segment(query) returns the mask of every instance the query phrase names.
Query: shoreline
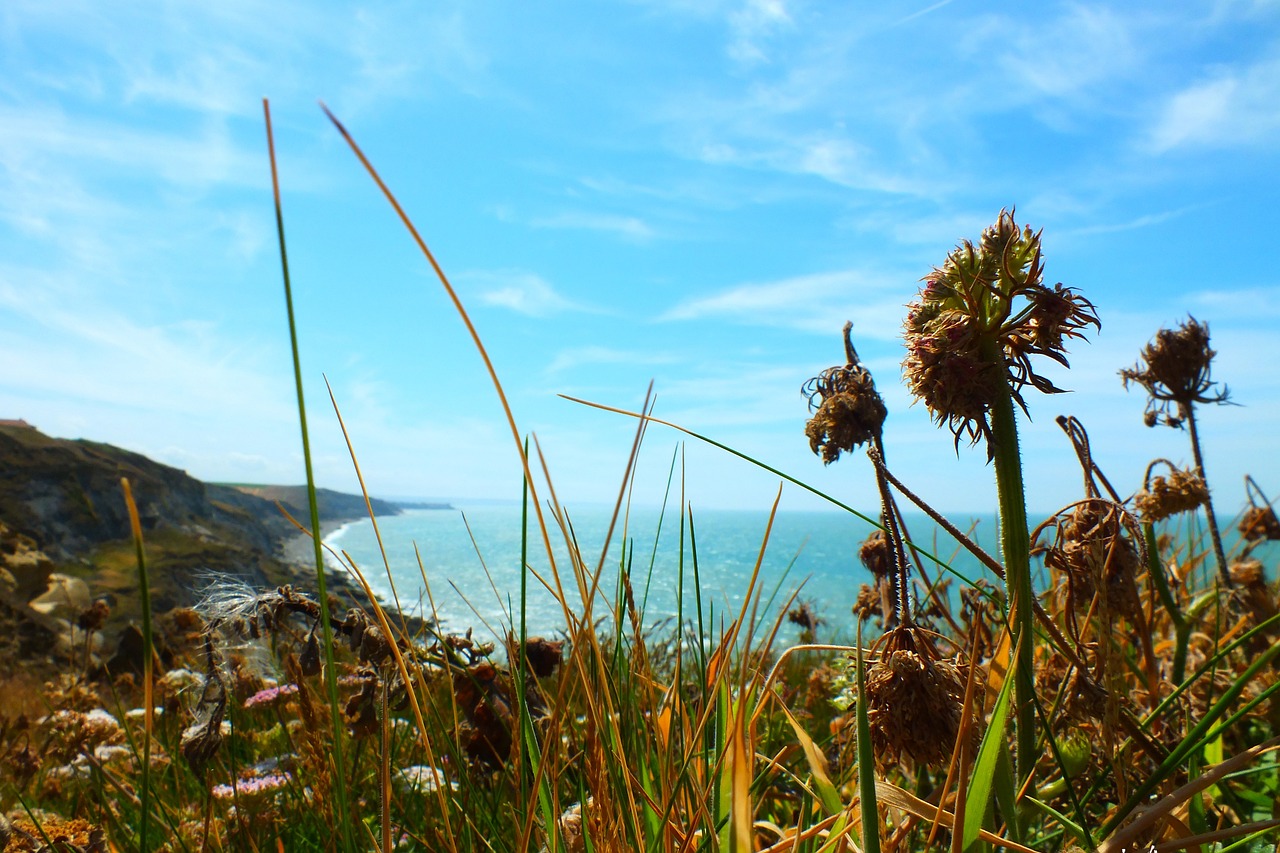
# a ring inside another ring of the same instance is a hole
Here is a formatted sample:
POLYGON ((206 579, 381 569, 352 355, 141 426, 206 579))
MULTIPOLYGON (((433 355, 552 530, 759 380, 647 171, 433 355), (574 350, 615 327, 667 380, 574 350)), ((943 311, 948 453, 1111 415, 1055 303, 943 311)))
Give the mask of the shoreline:
MULTIPOLYGON (((310 533, 298 532, 281 542, 282 553, 281 558, 284 562, 294 565, 314 568, 314 547, 310 533)), ((345 520, 328 520, 320 522, 320 536, 322 542, 345 527, 361 519, 347 519, 345 520)), ((327 566, 332 559, 326 550, 325 556, 327 566)))

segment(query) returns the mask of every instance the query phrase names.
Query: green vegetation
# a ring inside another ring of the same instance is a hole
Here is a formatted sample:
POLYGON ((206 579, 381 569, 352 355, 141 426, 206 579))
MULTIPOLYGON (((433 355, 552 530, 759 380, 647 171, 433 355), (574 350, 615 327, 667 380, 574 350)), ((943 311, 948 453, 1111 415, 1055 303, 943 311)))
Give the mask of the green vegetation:
MULTIPOLYGON (((876 467, 881 526, 859 555, 876 580, 858 599, 859 646, 846 649, 820 642, 820 612, 791 600, 774 620, 756 574, 743 579, 742 610, 705 621, 702 608, 656 628, 645 619, 643 580, 653 574, 626 516, 636 452, 620 475, 614 520, 629 542, 617 564, 591 558, 607 543, 580 543, 533 445, 517 428, 484 348, 446 276, 373 168, 338 126, 435 268, 490 371, 524 469, 523 551, 545 550, 549 573, 526 571, 501 648, 419 626, 411 630, 369 594, 364 607, 330 613, 326 598, 220 582, 199 609, 165 617, 173 661, 106 681, 74 667, 25 705, 0 705, 0 809, 18 818, 0 823, 0 849, 21 850, 735 851, 1216 850, 1274 850, 1280 789, 1280 614, 1258 554, 1280 531, 1272 505, 1251 480, 1233 554, 1195 534, 1194 517, 1208 509, 1200 449, 1194 471, 1151 469, 1135 495, 1124 499, 1094 463, 1083 424, 1064 418, 1065 448, 1079 457, 1086 489, 1080 499, 1029 531, 1022 502, 1014 403, 1026 410, 1025 390, 1057 391, 1035 373, 1031 355, 1064 362, 1063 341, 1098 323, 1093 306, 1069 288, 1042 285, 1037 235, 1003 213, 977 244, 963 243, 929 279, 908 317, 908 384, 955 437, 985 444, 994 465, 1005 536, 1001 561, 953 534, 1008 584, 960 583, 925 563, 911 546, 898 500, 937 515, 893 476, 885 451, 884 407, 845 330, 845 362, 808 383, 816 410, 805 434, 827 463, 866 444, 876 467), (553 591, 564 612, 562 638, 530 637, 522 615, 533 583, 553 591), (785 648, 778 640, 783 618, 800 627, 802 644, 785 648)), ((1207 328, 1193 322, 1160 334, 1125 378, 1165 394, 1152 380, 1171 348, 1192 375, 1169 426, 1189 421, 1191 402, 1212 402, 1207 328)), ((679 528, 678 587, 699 590, 698 524, 674 477, 667 524, 679 528)), ((145 585, 159 567, 136 523, 135 581, 145 585)), ((655 419, 636 411, 636 450, 655 419)), ((123 545, 109 557, 116 574, 125 573, 123 545)), ((361 587, 370 567, 347 565, 361 587)))

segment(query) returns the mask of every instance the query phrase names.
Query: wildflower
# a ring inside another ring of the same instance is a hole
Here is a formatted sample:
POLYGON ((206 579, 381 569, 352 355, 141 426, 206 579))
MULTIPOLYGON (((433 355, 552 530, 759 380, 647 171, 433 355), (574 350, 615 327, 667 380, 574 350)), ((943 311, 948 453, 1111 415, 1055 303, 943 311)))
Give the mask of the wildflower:
POLYGON ((958 443, 963 435, 973 443, 991 436, 989 412, 1006 392, 1025 410, 1021 390, 1029 384, 1045 394, 1062 392, 1034 369, 1031 356, 1042 355, 1068 367, 1064 346, 1068 338, 1084 338, 1080 331, 1090 325, 1101 328, 1092 303, 1062 283, 1044 286, 1040 233, 1016 226, 1012 212, 1002 210, 996 223, 984 231, 977 245, 966 239, 927 277, 916 301, 909 304, 904 336, 908 354, 903 363, 904 376, 911 394, 924 401, 937 423, 947 423, 958 443))
POLYGON ((825 465, 836 461, 842 451, 850 451, 869 441, 879 441, 888 411, 875 386, 871 373, 861 364, 850 338, 852 323, 845 323, 844 336, 847 361, 845 365, 829 368, 805 384, 802 389, 815 413, 806 425, 805 432, 813 452, 821 455, 825 465))
POLYGON ((393 775, 393 784, 401 795, 431 793, 443 787, 447 787, 452 790, 457 790, 457 783, 448 780, 443 771, 436 767, 424 765, 414 765, 409 767, 399 768, 393 775))
MULTIPOLYGON (((139 722, 145 720, 146 712, 146 708, 133 708, 126 711, 125 718, 132 722, 139 722)), ((164 712, 164 707, 156 707, 152 709, 152 718, 158 718, 162 716, 164 712)))
POLYGON ((288 684, 271 686, 255 693, 244 700, 243 707, 247 709, 260 706, 267 706, 275 704, 281 697, 296 694, 298 690, 298 685, 288 684))
POLYGON ((234 785, 218 784, 211 789, 212 796, 217 799, 248 798, 259 797, 274 793, 288 785, 294 780, 291 774, 284 773, 256 776, 236 781, 234 785))

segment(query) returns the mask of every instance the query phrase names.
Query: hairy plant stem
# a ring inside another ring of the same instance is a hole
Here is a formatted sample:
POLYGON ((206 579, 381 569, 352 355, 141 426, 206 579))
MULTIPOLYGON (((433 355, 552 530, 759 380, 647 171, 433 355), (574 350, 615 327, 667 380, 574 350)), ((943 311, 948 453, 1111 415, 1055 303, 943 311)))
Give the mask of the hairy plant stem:
POLYGON ((1196 468, 1196 473, 1205 484, 1207 495, 1204 506, 1215 556, 1221 579, 1225 587, 1229 589, 1235 587, 1228 570, 1226 558, 1216 517, 1212 502, 1211 492, 1207 487, 1208 482, 1205 470, 1193 405, 1189 403, 1179 403, 1179 413, 1187 424, 1196 468))
POLYGON ((1003 385, 990 410, 991 421, 990 448, 995 467, 1000 519, 1001 553, 1005 567, 1007 592, 1012 616, 1012 647, 1018 651, 1013 668, 1015 695, 1015 719, 1017 750, 1017 774, 1020 788, 1024 788, 1035 767, 1036 722, 1034 683, 1034 615, 1030 565, 1030 546, 1023 480, 1013 399, 1008 386, 1003 385))

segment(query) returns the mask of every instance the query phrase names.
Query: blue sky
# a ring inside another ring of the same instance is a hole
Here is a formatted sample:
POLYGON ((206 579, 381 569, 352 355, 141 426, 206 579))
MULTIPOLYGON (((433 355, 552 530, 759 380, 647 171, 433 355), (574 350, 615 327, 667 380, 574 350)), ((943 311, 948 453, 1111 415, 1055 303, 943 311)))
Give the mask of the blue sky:
MULTIPOLYGON (((1222 510, 1237 508, 1246 471, 1280 493, 1275 435, 1280 418, 1280 278, 1275 261, 1280 221, 1280 7, 1275 2, 990 4, 964 1, 858 4, 762 0, 589 3, 314 2, 116 3, 7 0, 0 8, 0 417, 22 417, 52 434, 118 443, 211 480, 299 483, 303 477, 260 102, 271 98, 317 471, 322 485, 350 490, 356 482, 320 377, 331 381, 374 495, 518 498, 517 453, 479 359, 429 268, 317 106, 322 99, 342 118, 409 211, 461 294, 490 349, 522 430, 539 436, 561 501, 593 504, 616 495, 635 423, 559 399, 561 393, 635 409, 654 380, 658 415, 712 436, 868 510, 874 506, 867 460, 850 457, 825 470, 804 441, 803 380, 843 359, 839 331, 846 318, 890 408, 886 442, 892 468, 945 511, 989 513, 995 492, 982 450, 959 451, 900 384, 902 310, 929 269, 1008 206, 1044 233, 1047 279, 1077 287, 1097 304, 1103 330, 1072 349, 1072 371, 1045 370, 1070 395, 1028 397, 1033 420, 1022 424, 1030 506, 1047 512, 1080 496, 1075 459, 1053 418, 1072 413, 1083 419, 1105 472, 1130 492, 1153 456, 1189 459, 1184 434, 1141 426, 1142 396, 1124 391, 1117 376, 1158 328, 1192 314, 1211 325, 1216 373, 1242 406, 1203 412, 1207 462, 1222 510)), ((696 506, 767 509, 778 480, 716 450, 687 446, 686 493, 696 506)), ((636 500, 658 502, 679 434, 653 427, 642 452, 636 500)), ((788 486, 785 509, 821 505, 788 486)))

